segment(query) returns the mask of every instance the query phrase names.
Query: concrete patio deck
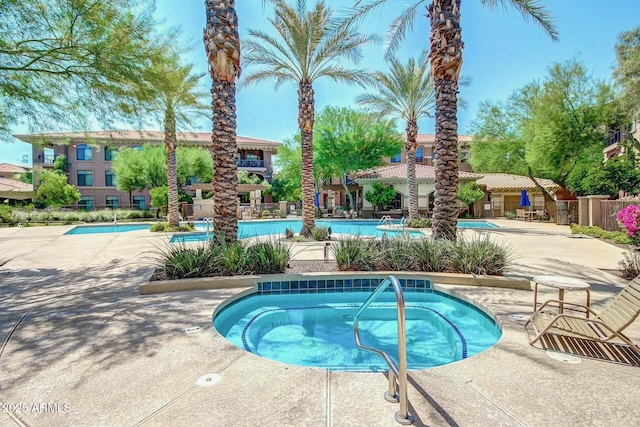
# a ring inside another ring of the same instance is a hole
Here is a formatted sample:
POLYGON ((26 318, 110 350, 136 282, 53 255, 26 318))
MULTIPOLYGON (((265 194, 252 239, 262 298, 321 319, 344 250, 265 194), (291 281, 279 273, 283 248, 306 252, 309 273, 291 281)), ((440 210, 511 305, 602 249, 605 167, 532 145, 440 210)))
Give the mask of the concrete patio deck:
MULTIPOLYGON (((216 306, 240 289, 139 296, 139 286, 148 280, 154 268, 150 260, 167 239, 141 230, 119 234, 61 235, 71 227, 38 227, 30 228, 0 228, 0 339, 11 336, 0 354, 0 426, 396 426, 393 416, 399 407, 382 399, 388 381, 383 373, 345 373, 291 366, 261 358, 233 346, 212 329, 211 316, 216 306), (219 373, 223 380, 211 387, 196 386, 196 380, 206 373, 219 373), (201 331, 187 335, 184 328, 199 326, 201 331)), ((635 425, 640 423, 640 368, 588 359, 579 364, 565 364, 528 345, 521 328, 532 309, 532 291, 456 286, 451 288, 489 307, 503 323, 504 335, 494 347, 469 359, 433 369, 410 372, 409 389, 410 410, 419 426, 494 426, 635 425)), ((592 287, 592 306, 597 310, 626 283, 601 269, 616 269, 623 250, 595 239, 569 237, 568 226, 497 220, 503 228, 489 232, 491 237, 510 244, 516 257, 509 275, 525 278, 540 274, 560 274, 588 281, 592 287)), ((637 321, 628 331, 631 338, 640 343, 640 326, 637 321)), ((312 250, 296 254, 299 259, 322 259, 312 250)), ((541 299, 556 295, 553 290, 546 290, 541 299)), ((583 299, 581 292, 567 298, 583 299)))

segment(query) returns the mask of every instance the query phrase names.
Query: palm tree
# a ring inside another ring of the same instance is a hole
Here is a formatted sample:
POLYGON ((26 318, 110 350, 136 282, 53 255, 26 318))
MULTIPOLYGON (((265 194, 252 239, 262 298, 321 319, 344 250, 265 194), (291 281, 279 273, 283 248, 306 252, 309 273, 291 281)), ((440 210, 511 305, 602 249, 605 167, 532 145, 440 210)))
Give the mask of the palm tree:
POLYGON ((405 148, 407 155, 407 180, 409 196, 409 219, 418 218, 417 186, 415 172, 415 156, 417 148, 418 120, 424 117, 431 117, 430 112, 435 103, 433 83, 430 78, 429 57, 428 51, 423 51, 417 61, 411 57, 405 65, 395 57, 389 58, 390 68, 389 73, 377 72, 373 74, 378 92, 374 94, 367 93, 358 96, 356 100, 360 105, 367 106, 381 116, 390 116, 400 118, 406 122, 406 129, 405 148))
POLYGON ((315 109, 313 84, 319 77, 328 77, 337 82, 360 83, 367 80, 368 74, 363 69, 347 69, 336 61, 346 59, 356 63, 361 56, 360 48, 374 38, 360 34, 345 27, 339 27, 332 23, 332 10, 326 7, 323 1, 316 3, 312 10, 307 10, 306 1, 298 0, 294 8, 281 0, 273 0, 275 17, 269 20, 279 35, 273 36, 261 30, 249 30, 250 39, 243 43, 243 60, 249 65, 258 65, 262 67, 245 77, 243 86, 274 79, 276 89, 284 82, 291 82, 298 85, 298 101, 299 107, 298 122, 300 130, 302 150, 302 177, 303 223, 301 234, 308 237, 315 225, 313 151, 313 134, 315 115, 315 109))
POLYGON ((199 90, 199 83, 204 74, 193 74, 193 64, 182 65, 178 63, 177 57, 173 57, 173 59, 166 63, 159 69, 158 78, 155 82, 155 99, 153 103, 157 112, 163 112, 165 150, 167 154, 168 209, 168 221, 171 226, 179 226, 177 173, 176 166, 176 151, 177 145, 176 124, 191 126, 196 115, 201 115, 207 107, 202 101, 206 93, 199 90))
POLYGON ((213 172, 213 188, 215 200, 214 211, 214 226, 220 239, 229 242, 237 241, 237 170, 236 111, 236 80, 240 75, 240 44, 238 32, 238 23, 234 0, 205 0, 207 23, 204 32, 204 41, 212 83, 212 117, 213 123, 211 152, 214 161, 213 172))
POLYGON ((123 110, 147 114, 153 117, 158 122, 162 122, 164 126, 164 140, 167 159, 168 209, 168 221, 171 226, 179 226, 177 173, 176 166, 176 153, 177 143, 176 130, 178 126, 185 128, 191 127, 195 118, 202 114, 207 107, 202 101, 206 93, 200 89, 199 83, 204 74, 193 74, 193 64, 180 64, 179 53, 175 51, 164 52, 156 51, 151 54, 151 66, 146 68, 141 80, 132 85, 132 93, 139 102, 120 106, 123 110))
MULTIPOLYGON (((431 25, 430 34, 430 51, 431 77, 434 83, 436 107, 435 116, 435 152, 438 158, 436 166, 436 185, 433 221, 433 237, 437 239, 455 239, 457 222, 458 157, 457 134, 457 103, 458 81, 462 64, 462 47, 460 19, 460 10, 461 0, 431 0, 427 7, 431 25)), ((482 4, 492 9, 498 6, 512 6, 522 14, 525 19, 531 18, 542 27, 553 40, 557 40, 557 33, 545 8, 535 0, 480 0, 482 4)), ((412 27, 418 8, 428 0, 418 0, 409 6, 392 24, 388 44, 390 54, 396 50, 404 37, 406 30, 412 27)), ((363 0, 357 0, 347 24, 352 24, 372 10, 387 2, 387 0, 374 0, 368 3, 363 0)))

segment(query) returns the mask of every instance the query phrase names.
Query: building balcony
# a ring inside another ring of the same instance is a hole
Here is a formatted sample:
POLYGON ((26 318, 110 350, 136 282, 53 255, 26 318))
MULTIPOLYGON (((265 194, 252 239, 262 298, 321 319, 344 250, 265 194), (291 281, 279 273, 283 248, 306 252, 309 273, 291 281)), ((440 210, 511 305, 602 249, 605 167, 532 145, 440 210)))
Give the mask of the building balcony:
POLYGON ((34 159, 33 163, 38 166, 53 167, 54 162, 56 157, 52 155, 38 154, 36 158, 34 159))
POLYGON ((238 159, 237 161, 237 165, 239 168, 264 169, 266 170, 266 168, 264 160, 256 160, 238 159))
POLYGON ((622 132, 619 130, 614 132, 613 132, 606 137, 605 139, 605 143, 606 147, 608 147, 617 144, 622 140, 624 136, 622 132))

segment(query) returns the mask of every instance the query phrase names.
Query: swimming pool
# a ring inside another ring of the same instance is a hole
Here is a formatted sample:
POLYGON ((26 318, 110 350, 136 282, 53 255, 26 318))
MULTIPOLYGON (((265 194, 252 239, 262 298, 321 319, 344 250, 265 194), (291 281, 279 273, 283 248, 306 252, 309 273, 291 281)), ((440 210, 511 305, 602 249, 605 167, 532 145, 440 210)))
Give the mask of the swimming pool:
POLYGON ((146 224, 117 224, 95 225, 84 226, 86 225, 77 226, 66 232, 65 235, 99 234, 108 233, 118 233, 142 230, 150 230, 150 224, 146 224))
MULTIPOLYGON (((373 237, 394 236, 399 235, 401 230, 394 231, 377 229, 379 220, 316 220, 316 227, 331 227, 332 234, 343 234, 367 236, 373 237)), ((302 220, 277 220, 271 221, 239 222, 238 225, 239 230, 238 232, 239 238, 245 238, 257 236, 279 234, 284 234, 287 228, 291 228, 295 233, 299 232, 302 227, 302 220)), ((206 233, 201 233, 206 230, 206 223, 196 223, 196 230, 201 232, 188 235, 174 235, 171 239, 171 243, 182 242, 200 242, 206 240, 206 233)), ((489 222, 481 221, 461 221, 457 223, 459 228, 497 228, 499 227, 489 222)), ((425 236, 421 231, 413 231, 408 233, 409 237, 417 238, 425 236)), ((399 225, 401 220, 398 220, 393 223, 399 225)))
MULTIPOLYGON (((355 282, 363 283, 369 279, 305 281, 304 289, 300 288, 303 282, 295 282, 298 289, 292 290, 293 282, 276 282, 278 290, 251 294, 231 303, 214 314, 213 324, 217 331, 237 347, 266 358, 294 365, 319 367, 338 371, 380 371, 388 369, 382 358, 357 347, 353 335, 353 317, 371 292, 352 287, 355 282), (346 292, 346 281, 356 292, 346 292), (340 282, 341 291, 337 291, 336 282, 340 282)), ((484 312, 472 305, 452 296, 432 289, 426 280, 426 286, 405 291, 408 370, 424 369, 458 361, 476 354, 495 344, 502 334, 499 326, 484 312)), ((397 364, 397 327, 395 295, 391 292, 385 292, 363 314, 359 322, 360 335, 363 344, 386 351, 397 364)), ((380 279, 370 279, 376 285, 380 279)))

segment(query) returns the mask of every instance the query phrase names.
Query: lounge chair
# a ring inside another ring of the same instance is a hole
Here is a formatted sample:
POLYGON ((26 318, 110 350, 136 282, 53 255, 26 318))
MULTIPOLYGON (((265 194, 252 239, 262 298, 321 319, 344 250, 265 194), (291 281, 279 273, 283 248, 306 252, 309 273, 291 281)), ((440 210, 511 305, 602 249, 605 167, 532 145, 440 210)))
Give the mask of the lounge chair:
POLYGON ((530 345, 535 344, 546 333, 581 338, 599 342, 608 342, 616 338, 628 345, 635 352, 640 356, 640 349, 626 336, 621 332, 636 320, 640 313, 640 275, 627 284, 625 288, 614 298, 608 306, 599 313, 584 305, 571 303, 565 301, 553 300, 546 301, 531 317, 525 324, 524 328, 530 345), (569 314, 565 312, 549 311, 550 307, 559 307, 561 303, 568 311, 585 313, 582 315, 569 314), (532 336, 529 331, 528 326, 536 333, 532 336))

